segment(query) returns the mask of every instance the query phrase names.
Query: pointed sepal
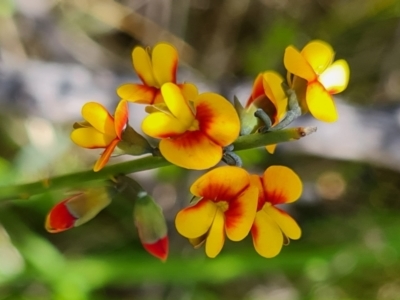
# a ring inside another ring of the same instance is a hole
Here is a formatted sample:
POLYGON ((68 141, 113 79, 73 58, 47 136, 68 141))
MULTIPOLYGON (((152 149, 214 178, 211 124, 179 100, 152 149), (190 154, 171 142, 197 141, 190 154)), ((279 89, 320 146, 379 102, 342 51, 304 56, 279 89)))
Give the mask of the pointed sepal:
POLYGON ((137 132, 129 125, 128 124, 122 134, 122 140, 118 143, 117 147, 122 150, 123 150, 125 154, 136 156, 148 153, 152 153, 153 149, 149 143, 146 138, 145 138, 137 132))
POLYGON ((240 135, 248 135, 255 132, 258 127, 260 126, 259 124, 259 120, 255 117, 254 113, 255 113, 257 109, 255 106, 251 105, 246 109, 244 108, 236 96, 234 96, 234 106, 240 120, 240 135))

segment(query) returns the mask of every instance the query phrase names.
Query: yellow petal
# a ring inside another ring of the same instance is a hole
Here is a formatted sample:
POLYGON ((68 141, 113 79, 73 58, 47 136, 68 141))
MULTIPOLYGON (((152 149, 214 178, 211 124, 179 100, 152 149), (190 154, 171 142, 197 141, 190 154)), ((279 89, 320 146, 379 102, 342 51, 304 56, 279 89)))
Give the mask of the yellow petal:
POLYGON ((190 191, 193 195, 215 200, 228 201, 237 197, 250 185, 250 175, 242 168, 231 166, 224 166, 213 169, 196 180, 191 186, 190 191))
POLYGON ((145 49, 141 47, 135 47, 132 53, 133 66, 135 70, 139 77, 145 85, 159 88, 160 87, 157 82, 155 78, 153 73, 153 69, 151 61, 149 55, 145 49))
POLYGON ((102 133, 115 137, 116 135, 114 127, 114 120, 112 116, 108 112, 106 108, 102 105, 98 103, 94 102, 88 102, 83 106, 81 111, 83 118, 87 121, 96 129, 102 133))
POLYGON ((319 76, 319 80, 325 88, 330 94, 336 94, 341 92, 346 89, 348 84, 350 71, 347 62, 344 60, 337 60, 330 66, 319 76))
POLYGON ((332 97, 326 90, 321 83, 317 82, 313 82, 307 86, 306 97, 307 105, 309 110, 313 117, 319 120, 326 122, 335 122, 338 117, 335 105, 332 97))
POLYGON ((121 100, 118 105, 115 112, 114 121, 115 131, 118 138, 121 139, 122 132, 125 128, 127 124, 128 120, 129 111, 128 106, 128 104, 126 100, 121 100))
POLYGON ((202 199, 194 205, 186 208, 178 212, 175 221, 175 225, 178 232, 183 236, 187 238, 194 239, 202 236, 209 230, 212 223, 216 214, 217 206, 211 201, 206 199, 202 199))
POLYGON ((71 140, 80 147, 92 149, 95 148, 103 148, 107 146, 114 140, 116 136, 110 136, 102 133, 91 127, 89 128, 80 128, 73 130, 70 136, 71 140))
POLYGON ((315 73, 320 74, 332 63, 334 56, 334 52, 331 46, 327 43, 319 40, 314 40, 316 41, 312 41, 305 46, 301 52, 301 53, 309 64, 310 64, 315 73))
POLYGON ((122 99, 137 103, 144 104, 153 104, 158 91, 158 89, 150 86, 138 84, 125 84, 118 87, 117 92, 118 96, 122 99))
POLYGON ((94 172, 98 172, 99 171, 106 165, 110 158, 112 153, 117 145, 119 141, 118 139, 114 139, 107 147, 96 162, 93 169, 94 172))
POLYGON ((215 217, 212 224, 206 240, 205 249, 206 253, 208 257, 213 258, 217 256, 219 254, 223 247, 225 239, 224 230, 224 215, 220 209, 217 209, 216 212, 215 217))
POLYGON ((265 198, 265 200, 273 204, 274 205, 284 203, 290 203, 295 201, 301 196, 302 190, 302 183, 300 179, 296 173, 288 167, 282 166, 270 166, 264 173, 262 178, 265 198))
POLYGON ((295 240, 299 239, 301 236, 301 230, 296 221, 289 215, 284 211, 277 208, 273 206, 268 205, 270 206, 265 205, 263 210, 276 222, 286 237, 295 240))
POLYGON ((229 207, 225 214, 225 227, 228 238, 234 241, 239 241, 245 238, 248 234, 251 228, 255 218, 257 208, 258 200, 258 195, 259 191, 256 185, 251 185, 243 191, 240 195, 230 201, 229 202, 229 207))
POLYGON ((267 145, 266 148, 267 152, 271 154, 275 154, 274 153, 276 149, 277 144, 273 144, 275 145, 267 145))
POLYGON ((264 210, 259 210, 256 215, 254 224, 251 230, 253 241, 254 246, 258 254, 262 256, 267 258, 271 258, 279 254, 283 245, 283 236, 282 232, 277 224, 264 210))
POLYGON ((170 115, 163 112, 154 112, 147 116, 143 121, 141 125, 142 131, 146 134, 152 137, 157 138, 163 138, 174 137, 181 134, 186 133, 187 127, 183 124, 177 119, 170 115))
POLYGON ((306 60, 303 55, 301 55, 299 51, 292 46, 288 46, 285 51, 284 58, 284 65, 288 72, 307 80, 307 81, 311 81, 316 80, 317 76, 311 66, 306 60))
POLYGON ((263 84, 265 93, 270 100, 274 105, 276 110, 276 119, 273 125, 280 121, 286 113, 288 100, 284 91, 282 87, 283 79, 279 74, 275 72, 270 71, 263 73, 263 84))
POLYGON ((187 99, 185 99, 179 87, 172 83, 167 83, 162 86, 161 91, 162 95, 167 106, 170 111, 174 117, 180 121, 186 128, 189 128, 193 122, 194 118, 195 118, 193 113, 190 107, 187 99))
POLYGON ((222 158, 222 150, 221 146, 217 145, 209 139, 209 138, 199 131, 189 131, 181 136, 171 139, 165 139, 161 140, 159 147, 162 154, 168 161, 178 166, 189 169, 201 170, 210 168, 216 165, 222 158))
POLYGON ((152 55, 153 74, 160 87, 165 83, 170 82, 176 83, 176 72, 178 61, 178 54, 175 48, 171 45, 164 43, 159 43, 153 48, 152 55))
POLYGON ((198 91, 197 87, 193 84, 189 83, 186 83, 182 84, 178 84, 178 86, 181 90, 182 94, 183 94, 184 98, 190 101, 194 101, 198 95, 198 91))
POLYGON ((221 146, 226 146, 235 141, 239 134, 240 128, 240 121, 236 111, 231 103, 223 97, 214 93, 203 93, 198 96, 194 103, 196 111, 196 118, 199 122, 200 130, 203 132, 212 140, 217 144, 221 146))

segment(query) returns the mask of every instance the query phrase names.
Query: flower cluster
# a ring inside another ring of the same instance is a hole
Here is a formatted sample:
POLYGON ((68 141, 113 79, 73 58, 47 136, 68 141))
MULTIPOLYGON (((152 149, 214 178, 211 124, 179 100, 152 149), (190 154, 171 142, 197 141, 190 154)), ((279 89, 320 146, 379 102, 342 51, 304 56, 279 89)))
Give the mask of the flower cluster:
MULTIPOLYGON (((200 93, 194 83, 177 83, 178 52, 173 46, 166 43, 159 43, 153 49, 137 47, 132 52, 133 66, 141 82, 124 84, 116 90, 121 99, 113 116, 100 103, 90 102, 82 107, 83 121, 75 123, 71 136, 73 143, 85 148, 105 148, 92 170, 99 171, 106 165, 115 149, 119 148, 120 152, 131 155, 149 154, 162 157, 172 164, 186 169, 201 170, 211 169, 192 184, 190 191, 194 196, 192 203, 177 214, 175 221, 177 231, 196 248, 204 244, 206 256, 216 257, 223 248, 225 237, 233 241, 241 241, 251 233, 255 249, 262 257, 275 257, 289 239, 300 239, 301 230, 296 221, 278 206, 294 202, 300 198, 303 184, 294 171, 284 166, 269 166, 262 175, 250 174, 242 167, 240 157, 234 152, 237 139, 256 137, 283 130, 296 118, 309 112, 318 120, 332 122, 338 118, 332 95, 346 89, 349 78, 349 67, 343 59, 333 62, 334 52, 330 45, 322 41, 313 40, 300 51, 292 46, 287 47, 283 59, 287 72, 287 83, 279 73, 272 71, 261 72, 256 78, 245 107, 236 99, 233 103, 217 93, 210 92, 200 93), (142 120, 141 129, 144 134, 159 141, 154 145, 129 125, 128 103, 143 104, 148 115, 142 120), (222 160, 227 166, 214 167, 222 160)), ((86 190, 60 202, 50 211, 46 220, 46 229, 50 232, 58 232, 78 226, 90 220, 109 204, 113 195, 118 194, 134 201, 134 220, 144 249, 164 261, 168 254, 167 226, 160 208, 135 180, 117 173, 103 186, 86 190)), ((272 142, 263 145, 272 153, 276 144, 272 142)))

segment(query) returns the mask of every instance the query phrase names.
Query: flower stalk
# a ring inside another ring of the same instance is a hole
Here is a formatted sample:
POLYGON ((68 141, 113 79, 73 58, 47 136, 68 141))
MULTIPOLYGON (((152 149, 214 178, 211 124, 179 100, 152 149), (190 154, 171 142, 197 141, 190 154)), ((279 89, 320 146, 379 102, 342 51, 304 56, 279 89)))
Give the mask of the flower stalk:
MULTIPOLYGON (((104 181, 117 174, 128 174, 167 166, 171 164, 162 157, 158 156, 147 156, 138 159, 106 166, 98 172, 94 172, 90 170, 63 175, 41 180, 31 183, 2 187, 0 190, 0 201, 15 199, 27 199, 34 195, 42 193, 46 191, 64 188, 69 188, 84 187, 84 185, 103 185, 104 181)), ((296 127, 264 133, 257 133, 245 136, 241 136, 233 143, 234 151, 240 151, 299 139, 308 135, 316 131, 316 127, 296 127)))

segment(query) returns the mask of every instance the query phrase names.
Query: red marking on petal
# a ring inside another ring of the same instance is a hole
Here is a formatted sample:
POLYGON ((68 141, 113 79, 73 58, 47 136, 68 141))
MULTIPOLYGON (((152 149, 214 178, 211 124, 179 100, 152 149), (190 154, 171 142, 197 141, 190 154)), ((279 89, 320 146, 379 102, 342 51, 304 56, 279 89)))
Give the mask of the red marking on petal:
MULTIPOLYGON (((206 132, 211 128, 213 124, 213 120, 215 120, 214 111, 205 103, 199 103, 196 108, 196 114, 195 118, 198 120, 199 124, 199 128, 201 132, 206 132)), ((216 144, 219 145, 221 144, 217 141, 213 140, 212 138, 207 135, 208 138, 216 144)))
POLYGON ((115 112, 114 122, 116 134, 119 140, 123 139, 122 138, 122 132, 125 128, 128 121, 128 117, 129 113, 128 104, 126 100, 121 100, 118 105, 115 112))
POLYGON ((247 102, 245 107, 248 108, 253 102, 254 101, 261 96, 265 96, 265 93, 263 85, 263 77, 261 73, 256 77, 256 78, 253 85, 252 92, 247 102))
POLYGON ((254 223, 251 229, 251 233, 253 240, 256 240, 257 239, 259 235, 259 230, 258 228, 254 223))
POLYGON ((94 172, 97 172, 103 168, 109 160, 111 156, 112 153, 119 142, 119 140, 117 139, 115 139, 106 147, 104 151, 96 162, 94 168, 93 167, 94 172))
POLYGON ((168 248, 169 243, 168 236, 164 236, 166 237, 160 239, 154 243, 142 243, 143 246, 149 253, 158 258, 164 262, 166 261, 168 254, 168 248))
POLYGON ((65 204, 72 198, 78 196, 76 195, 63 201, 57 204, 52 208, 47 217, 45 226, 47 231, 54 233, 61 232, 69 229, 73 227, 75 222, 78 219, 72 215, 65 204))
POLYGON ((175 138, 176 145, 181 148, 190 148, 197 144, 200 139, 204 139, 204 135, 202 132, 198 131, 187 131, 181 135, 177 136, 173 133, 169 134, 166 134, 166 138, 167 137, 175 138))
POLYGON ((286 198, 282 193, 277 191, 272 191, 274 192, 269 192, 269 193, 265 195, 265 202, 269 202, 273 205, 282 204, 282 203, 286 203, 286 198))
POLYGON ((272 192, 266 192, 263 187, 264 186, 264 181, 263 177, 260 177, 260 180, 261 186, 259 186, 259 195, 258 202, 257 211, 261 210, 266 202, 268 202, 272 204, 273 205, 281 204, 287 202, 285 201, 286 197, 280 192, 275 190, 272 192))
POLYGON ((259 185, 258 183, 257 185, 259 189, 258 198, 257 211, 261 210, 263 207, 266 201, 265 192, 263 186, 263 178, 261 176, 257 176, 259 181, 259 185))

